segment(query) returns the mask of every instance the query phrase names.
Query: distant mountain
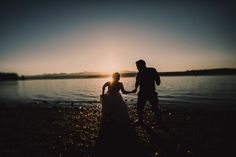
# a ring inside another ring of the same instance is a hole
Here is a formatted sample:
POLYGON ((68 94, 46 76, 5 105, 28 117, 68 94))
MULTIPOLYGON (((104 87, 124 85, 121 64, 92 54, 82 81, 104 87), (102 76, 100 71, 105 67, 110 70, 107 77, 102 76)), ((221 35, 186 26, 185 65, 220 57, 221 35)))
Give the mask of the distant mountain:
MULTIPOLYGON (((100 78, 109 77, 110 75, 110 74, 95 72, 81 72, 79 73, 69 73, 71 74, 63 73, 46 74, 39 75, 25 76, 25 79, 62 79, 73 78, 71 79, 76 78, 100 78)), ((121 72, 121 76, 124 77, 132 77, 136 75, 136 73, 134 72, 121 72)))
MULTIPOLYGON (((219 69, 209 69, 193 70, 182 71, 168 72, 159 72, 159 75, 162 76, 192 76, 209 75, 236 75, 236 69, 234 68, 221 68, 219 69)), ((136 76, 137 72, 128 72, 126 73, 120 74, 124 76, 122 77, 129 77, 136 76)))
MULTIPOLYGON (((0 73, 0 80, 16 80, 21 79, 19 80, 38 79, 68 79, 87 78, 101 78, 108 77, 111 75, 97 72, 80 72, 78 73, 61 73, 45 74, 39 75, 25 76, 17 77, 19 76, 15 73, 0 73)), ((218 69, 211 69, 191 70, 184 71, 166 72, 159 72, 160 76, 193 76, 212 75, 236 75, 236 69, 234 68, 222 68, 218 69)), ((135 77, 137 73, 136 71, 121 71, 120 73, 122 77, 135 77)))
MULTIPOLYGON (((169 72, 159 72, 160 76, 191 76, 210 75, 236 75, 236 69, 232 68, 223 68, 219 69, 212 69, 194 70, 181 71, 169 72)), ((106 74, 97 72, 82 72, 78 73, 73 73, 69 74, 65 73, 52 74, 48 74, 29 76, 24 77, 27 79, 54 79, 73 78, 99 78, 108 77, 109 75, 110 74, 106 74)), ((122 77, 135 77, 137 73, 138 72, 130 71, 122 71, 120 72, 122 77)))
POLYGON ((26 79, 56 79, 71 78, 88 78, 101 77, 105 77, 109 75, 102 75, 101 73, 93 72, 80 72, 78 73, 61 73, 45 74, 39 75, 25 76, 26 79))
POLYGON ((193 76, 210 75, 236 75, 236 69, 234 68, 221 68, 219 69, 211 69, 195 70, 180 71, 174 72, 160 72, 160 75, 163 76, 193 76))

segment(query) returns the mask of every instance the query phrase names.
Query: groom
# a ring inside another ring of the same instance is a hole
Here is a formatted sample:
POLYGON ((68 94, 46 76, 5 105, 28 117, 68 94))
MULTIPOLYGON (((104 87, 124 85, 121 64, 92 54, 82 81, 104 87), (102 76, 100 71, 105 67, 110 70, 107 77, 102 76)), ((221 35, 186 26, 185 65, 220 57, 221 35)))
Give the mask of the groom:
POLYGON ((135 92, 136 93, 139 86, 138 99, 137 106, 138 120, 136 120, 136 123, 143 123, 143 112, 146 101, 149 101, 152 107, 152 109, 154 113, 154 115, 158 123, 159 126, 161 122, 162 121, 160 107, 158 97, 157 91, 156 93, 155 88, 155 82, 159 87, 161 80, 160 82, 160 77, 158 73, 155 68, 146 67, 146 64, 144 60, 139 60, 136 62, 136 66, 138 70, 138 72, 136 78, 135 88, 133 92, 135 92))

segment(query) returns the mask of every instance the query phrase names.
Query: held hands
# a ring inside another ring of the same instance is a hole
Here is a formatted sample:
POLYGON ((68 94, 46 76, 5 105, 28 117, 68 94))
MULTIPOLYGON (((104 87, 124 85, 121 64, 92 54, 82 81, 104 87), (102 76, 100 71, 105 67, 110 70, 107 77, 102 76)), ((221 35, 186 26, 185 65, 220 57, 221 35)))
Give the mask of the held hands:
POLYGON ((102 94, 101 93, 100 98, 104 98, 104 94, 102 94))

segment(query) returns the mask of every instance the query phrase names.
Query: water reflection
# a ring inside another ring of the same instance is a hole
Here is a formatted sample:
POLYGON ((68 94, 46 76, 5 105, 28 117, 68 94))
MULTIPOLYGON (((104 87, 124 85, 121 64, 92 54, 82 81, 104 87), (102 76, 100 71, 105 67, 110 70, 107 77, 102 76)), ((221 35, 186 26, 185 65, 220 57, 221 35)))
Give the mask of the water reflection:
MULTIPOLYGON (((0 93, 1 103, 6 102, 25 102, 46 101, 51 103, 59 101, 99 101, 99 96, 101 93, 101 88, 104 82, 108 81, 111 78, 94 78, 92 79, 78 79, 44 80, 37 80, 15 81, 8 81, 0 82, 0 93)), ((158 88, 160 100, 161 104, 170 105, 180 105, 184 104, 193 105, 205 105, 209 104, 214 105, 233 105, 234 101, 236 101, 236 87, 235 76, 208 76, 194 77, 187 76, 183 77, 162 77, 162 84, 158 88)), ((127 90, 135 88, 134 87, 135 78, 120 78, 127 90)), ((131 94, 129 95, 123 95, 124 99, 128 100, 127 105, 136 103, 137 95, 135 94, 131 94)))

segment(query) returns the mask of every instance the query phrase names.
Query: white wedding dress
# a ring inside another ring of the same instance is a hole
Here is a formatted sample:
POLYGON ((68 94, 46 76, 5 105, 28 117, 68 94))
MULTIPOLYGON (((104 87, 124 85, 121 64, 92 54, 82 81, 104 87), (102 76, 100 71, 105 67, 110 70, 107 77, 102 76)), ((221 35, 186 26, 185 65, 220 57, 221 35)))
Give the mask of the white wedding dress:
POLYGON ((102 106, 102 110, 103 118, 107 119, 112 122, 117 123, 121 123, 123 124, 128 123, 129 119, 128 112, 128 108, 120 93, 122 83, 119 82, 114 84, 108 82, 108 92, 103 96, 101 100, 102 106))

